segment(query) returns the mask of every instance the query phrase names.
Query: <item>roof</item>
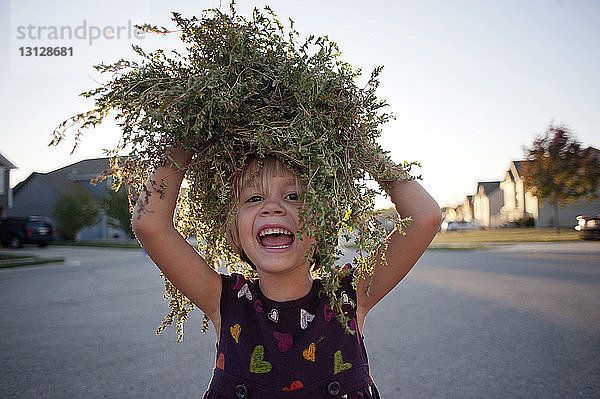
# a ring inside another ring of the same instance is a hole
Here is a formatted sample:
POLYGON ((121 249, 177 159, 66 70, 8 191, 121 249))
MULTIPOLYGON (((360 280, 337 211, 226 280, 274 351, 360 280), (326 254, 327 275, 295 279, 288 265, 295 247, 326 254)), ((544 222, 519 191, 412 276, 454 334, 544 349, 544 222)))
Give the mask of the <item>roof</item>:
POLYGON ((10 169, 16 169, 16 166, 13 164, 6 158, 0 153, 0 166, 2 166, 6 167, 10 169))
POLYGON ((500 188, 500 181, 490 181, 488 182, 478 182, 477 185, 477 192, 479 192, 480 187, 484 187, 483 188, 485 195, 488 195, 494 191, 500 188))
POLYGON ((517 172, 518 176, 519 177, 523 176, 523 175, 525 171, 525 164, 529 161, 525 160, 520 160, 522 161, 513 161, 513 163, 517 172))
POLYGON ((16 185, 13 189, 13 193, 15 194, 32 180, 37 177, 43 179, 49 186, 54 187, 57 191, 62 192, 65 187, 67 181, 89 181, 103 171, 109 167, 109 158, 99 158, 83 160, 47 173, 33 172, 24 180, 16 185))

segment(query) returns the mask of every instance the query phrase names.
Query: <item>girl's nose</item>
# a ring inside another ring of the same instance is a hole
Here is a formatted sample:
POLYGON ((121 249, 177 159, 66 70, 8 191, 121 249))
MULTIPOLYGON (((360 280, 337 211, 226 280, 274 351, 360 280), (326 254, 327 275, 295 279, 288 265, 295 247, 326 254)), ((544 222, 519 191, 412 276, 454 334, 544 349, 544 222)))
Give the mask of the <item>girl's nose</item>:
POLYGON ((262 215, 268 215, 272 214, 283 215, 285 214, 285 209, 279 201, 274 199, 270 199, 266 198, 263 204, 263 206, 261 212, 262 215))

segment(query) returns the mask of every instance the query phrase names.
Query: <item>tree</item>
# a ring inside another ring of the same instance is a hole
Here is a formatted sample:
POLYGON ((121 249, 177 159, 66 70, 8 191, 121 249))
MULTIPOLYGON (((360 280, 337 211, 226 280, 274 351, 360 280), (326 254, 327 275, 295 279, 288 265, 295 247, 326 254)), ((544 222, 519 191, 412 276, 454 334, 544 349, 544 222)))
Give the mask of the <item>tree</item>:
POLYGON ((58 198, 54 206, 54 215, 57 225, 58 232, 62 238, 67 241, 74 241, 78 232, 84 227, 91 226, 97 223, 99 216, 99 207, 96 201, 90 192, 79 184, 74 183, 70 185, 67 191, 58 198))
POLYGON ((126 233, 128 238, 132 235, 131 216, 129 208, 129 202, 127 190, 121 186, 116 191, 107 187, 107 195, 101 199, 100 206, 108 217, 107 223, 112 226, 122 229, 126 233))
POLYGON ((554 225, 559 233, 558 222, 558 216, 559 208, 584 198, 590 201, 597 198, 597 192, 600 179, 600 161, 599 151, 591 147, 583 148, 581 144, 565 125, 555 126, 551 124, 542 135, 536 138, 530 148, 524 148, 528 162, 525 165, 524 181, 526 190, 530 191, 542 205, 546 200, 552 205, 554 225))

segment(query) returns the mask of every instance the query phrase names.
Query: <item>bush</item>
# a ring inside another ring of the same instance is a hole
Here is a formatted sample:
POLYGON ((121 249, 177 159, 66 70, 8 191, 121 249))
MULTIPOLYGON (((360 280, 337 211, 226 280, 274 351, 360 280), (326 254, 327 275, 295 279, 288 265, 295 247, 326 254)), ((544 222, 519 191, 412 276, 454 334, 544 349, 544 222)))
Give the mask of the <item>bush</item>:
POLYGON ((64 194, 59 197, 54 206, 54 217, 57 224, 57 231, 62 240, 69 241, 74 241, 78 232, 84 227, 91 226, 97 223, 99 215, 99 207, 96 201, 90 192, 79 184, 73 183, 64 194))
POLYGON ((529 216, 525 216, 518 219, 518 223, 519 227, 534 227, 535 225, 535 220, 533 217, 529 216))

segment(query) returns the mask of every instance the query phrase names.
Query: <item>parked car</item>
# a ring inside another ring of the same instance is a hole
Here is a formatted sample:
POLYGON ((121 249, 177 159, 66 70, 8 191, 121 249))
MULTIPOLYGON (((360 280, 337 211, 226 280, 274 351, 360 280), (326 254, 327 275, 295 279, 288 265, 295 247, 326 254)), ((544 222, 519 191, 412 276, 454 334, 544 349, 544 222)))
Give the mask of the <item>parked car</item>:
POLYGON ((56 228, 54 223, 50 218, 43 216, 31 216, 27 217, 11 217, 0 220, 0 243, 4 246, 9 246, 13 248, 21 248, 25 244, 34 244, 43 247, 56 239, 56 228))
POLYGON ((448 222, 444 221, 441 226, 441 231, 456 231, 473 230, 477 230, 484 228, 480 225, 472 222, 464 222, 454 221, 448 222))
POLYGON ((600 215, 594 217, 586 216, 579 216, 576 218, 578 223, 575 227, 575 230, 579 231, 581 239, 596 240, 600 240, 600 215))

